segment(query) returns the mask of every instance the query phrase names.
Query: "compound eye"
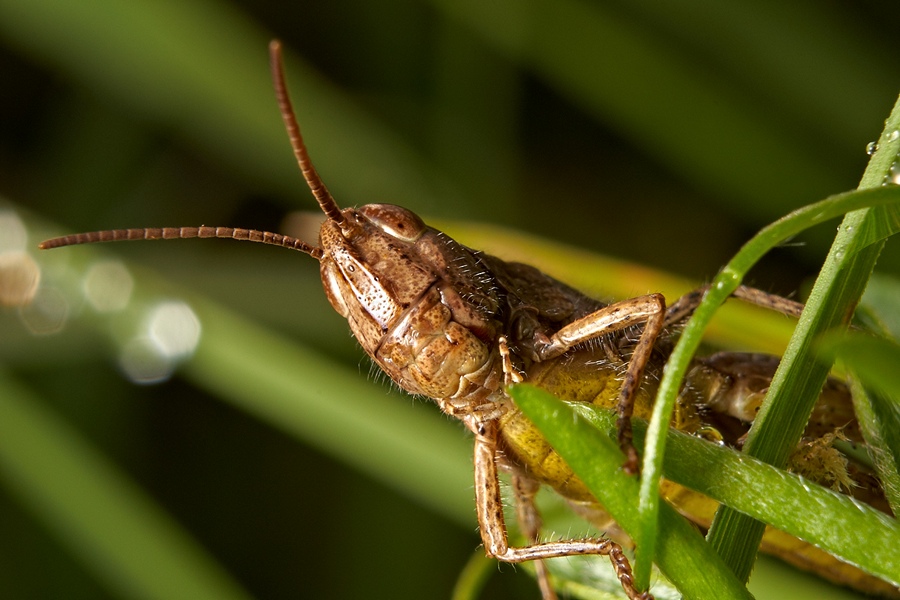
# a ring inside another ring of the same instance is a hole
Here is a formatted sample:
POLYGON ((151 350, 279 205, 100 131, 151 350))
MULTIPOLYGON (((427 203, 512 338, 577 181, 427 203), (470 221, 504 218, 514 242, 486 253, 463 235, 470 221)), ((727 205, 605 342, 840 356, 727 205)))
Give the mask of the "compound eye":
POLYGON ((419 216, 408 210, 398 206, 386 204, 370 204, 359 207, 358 212, 367 218, 386 233, 402 241, 409 242, 414 242, 424 233, 426 226, 419 216))

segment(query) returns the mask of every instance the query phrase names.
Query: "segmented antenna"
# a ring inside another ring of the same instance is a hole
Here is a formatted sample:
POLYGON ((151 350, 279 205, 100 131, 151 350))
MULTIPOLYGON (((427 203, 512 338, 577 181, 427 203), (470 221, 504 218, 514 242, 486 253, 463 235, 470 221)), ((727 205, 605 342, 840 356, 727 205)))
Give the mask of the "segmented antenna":
POLYGON ((304 143, 302 136, 286 86, 280 40, 272 40, 269 46, 270 60, 273 83, 278 104, 297 162, 310 189, 328 219, 339 224, 343 222, 344 218, 339 207, 318 174, 311 161, 304 143))
POLYGON ((75 234, 51 239, 39 244, 39 249, 49 249, 80 244, 140 240, 157 240, 203 238, 213 238, 232 239, 285 247, 303 252, 319 260, 323 255, 322 250, 294 237, 263 231, 239 228, 203 226, 193 227, 138 228, 109 230, 75 234))

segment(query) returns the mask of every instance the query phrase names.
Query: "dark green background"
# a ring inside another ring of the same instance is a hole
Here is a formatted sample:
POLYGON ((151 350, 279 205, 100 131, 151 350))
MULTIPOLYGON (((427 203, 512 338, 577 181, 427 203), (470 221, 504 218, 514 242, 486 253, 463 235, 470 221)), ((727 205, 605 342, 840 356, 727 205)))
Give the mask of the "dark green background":
MULTIPOLYGON (((662 2, 441 2, 394 1, 121 3, 80 10, 77 20, 50 2, 0 1, 0 194, 66 232, 116 227, 215 224, 277 229, 285 212, 313 206, 292 160, 270 93, 265 42, 278 36, 289 54, 288 79, 313 158, 340 203, 397 202, 427 217, 492 222, 705 280, 759 227, 794 208, 855 186, 866 162, 866 143, 875 139, 900 87, 893 2, 682 2, 675 9, 662 2)), ((0 331, 0 356, 10 370, 132 477, 198 539, 253 594, 262 598, 329 597, 444 597, 478 542, 473 511, 469 528, 457 524, 178 379, 148 388, 131 385, 119 375, 103 344, 41 338, 11 346, 14 311, 6 311, 0 331)), ((367 374, 370 368, 319 290, 315 264, 301 255, 225 243, 120 246, 111 250, 196 290, 367 374)), ((109 593, 58 544, 56 532, 0 486, 0 596, 102 598, 109 593)), ((753 275, 756 286, 792 294, 817 269, 833 229, 805 236, 802 246, 779 250, 753 275)), ((527 577, 495 576, 486 597, 537 597, 527 577)), ((896 250, 887 249, 881 268, 896 271, 896 250)), ((435 409, 397 396, 411 411, 435 409)))

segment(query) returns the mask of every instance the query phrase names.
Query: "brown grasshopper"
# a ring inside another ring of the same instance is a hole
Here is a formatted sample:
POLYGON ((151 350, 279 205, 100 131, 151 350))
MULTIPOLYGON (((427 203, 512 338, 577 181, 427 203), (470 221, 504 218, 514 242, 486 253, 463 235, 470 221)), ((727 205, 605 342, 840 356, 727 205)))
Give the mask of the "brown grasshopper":
MULTIPOLYGON (((272 72, 278 103, 300 170, 327 219, 321 227, 318 247, 286 235, 227 227, 199 227, 113 230, 64 236, 41 243, 43 249, 86 243, 141 239, 228 238, 282 246, 303 252, 318 260, 325 292, 334 309, 347 320, 359 343, 376 364, 407 392, 432 398, 446 414, 459 418, 474 435, 475 508, 486 554, 506 562, 536 561, 538 578, 544 600, 556 597, 541 559, 585 554, 608 555, 626 595, 631 599, 653 597, 633 586, 630 566, 620 544, 604 537, 540 542, 541 521, 532 499, 541 484, 549 485, 603 527, 615 533, 615 526, 583 485, 509 399, 504 386, 524 380, 544 387, 565 400, 588 402, 618 409, 618 440, 625 454, 625 471, 637 472, 637 455, 631 441, 631 416, 649 416, 656 382, 673 340, 673 331, 697 306, 703 290, 684 296, 668 308, 659 293, 607 305, 590 298, 530 266, 506 261, 462 246, 402 207, 380 204, 340 209, 311 163, 286 89, 279 42, 270 44, 272 72), (511 473, 519 523, 529 543, 521 547, 511 545, 504 520, 499 471, 511 473)), ((770 382, 777 360, 759 355, 722 353, 695 362, 684 383, 673 426, 739 447, 770 382)), ((803 567, 809 553, 817 553, 815 569, 833 580, 875 593, 896 594, 896 589, 801 542, 786 550, 771 534, 765 539, 763 548, 803 567)), ((817 441, 837 432, 854 441, 861 441, 846 386, 831 381, 805 435, 817 441)), ((867 473, 838 467, 834 472, 816 474, 823 483, 851 486, 854 495, 887 511, 878 483, 867 473)), ((790 314, 799 314, 801 305, 742 286, 735 296, 790 314)), ((690 492, 671 484, 665 494, 677 504, 690 492)), ((705 526, 712 515, 693 511, 688 517, 705 526)))

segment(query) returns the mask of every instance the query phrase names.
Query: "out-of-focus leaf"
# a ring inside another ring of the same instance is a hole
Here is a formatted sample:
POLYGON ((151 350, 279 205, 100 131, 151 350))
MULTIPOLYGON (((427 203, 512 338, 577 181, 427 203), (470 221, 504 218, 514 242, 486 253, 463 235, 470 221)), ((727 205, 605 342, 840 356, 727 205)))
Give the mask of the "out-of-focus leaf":
POLYGON ((818 341, 818 350, 829 360, 839 360, 851 371, 856 374, 865 385, 888 397, 895 399, 895 405, 900 401, 900 371, 897 367, 900 363, 900 346, 892 341, 859 333, 851 333, 843 335, 835 334, 824 336, 818 341))
POLYGON ((900 346, 889 340, 859 333, 824 335, 819 340, 817 346, 823 361, 829 364, 836 360, 852 375, 854 408, 887 497, 895 513, 900 509, 900 372, 896 369, 900 362, 900 346))
POLYGON ((110 590, 124 598, 190 598, 216 600, 238 600, 250 597, 226 571, 126 476, 111 464, 72 429, 41 405, 41 400, 4 371, 0 369, 0 470, 5 484, 35 516, 59 534, 61 540, 110 590))

